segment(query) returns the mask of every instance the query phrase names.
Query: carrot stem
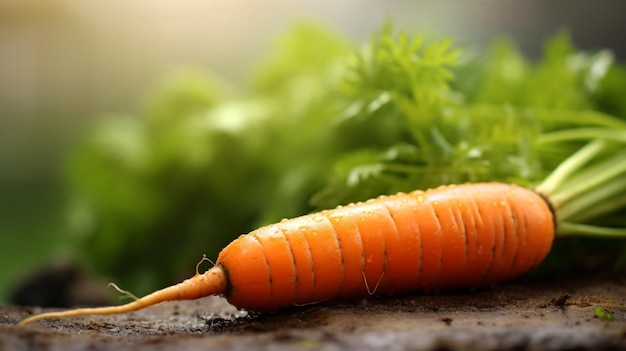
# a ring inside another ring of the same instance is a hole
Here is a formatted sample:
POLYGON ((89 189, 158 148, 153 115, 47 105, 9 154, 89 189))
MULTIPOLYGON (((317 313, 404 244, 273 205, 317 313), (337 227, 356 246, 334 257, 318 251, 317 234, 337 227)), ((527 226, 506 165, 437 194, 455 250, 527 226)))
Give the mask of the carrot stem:
POLYGON ((626 133, 624 133, 624 129, 594 128, 582 128, 570 129, 546 133, 538 136, 537 139, 537 144, 552 143, 575 140, 598 139, 610 140, 620 142, 626 142, 626 133))
POLYGON ((626 121, 612 115, 592 110, 581 110, 553 109, 533 108, 531 111, 543 121, 565 123, 575 123, 581 125, 593 125, 598 127, 602 127, 618 129, 626 129, 626 121))
POLYGON ((603 186, 610 180, 625 173, 626 171, 626 162, 622 162, 626 159, 626 151, 613 156, 606 160, 585 170, 569 181, 563 184, 564 191, 555 193, 551 198, 553 205, 558 208, 575 197, 600 186, 603 186))
POLYGON ((623 239, 626 235, 626 228, 611 228, 577 223, 567 222, 559 222, 559 234, 567 236, 598 236, 608 238, 621 238, 623 239))
POLYGON ((537 191, 548 197, 556 212, 556 216, 559 222, 557 235, 571 235, 613 237, 626 237, 626 228, 615 228, 599 226, 588 224, 605 215, 618 211, 626 205, 624 194, 626 187, 626 128, 619 126, 616 121, 615 127, 593 128, 578 128, 546 133, 537 138, 538 145, 545 149, 545 144, 569 143, 587 139, 592 140, 566 159, 536 187, 537 191))
POLYGON ((606 147, 606 142, 602 140, 594 140, 585 146, 561 163, 541 184, 536 187, 537 192, 547 195, 553 194, 571 174, 575 172, 596 156, 600 152, 606 147))
POLYGON ((626 196, 614 198, 615 194, 621 194, 626 192, 626 178, 615 178, 593 192, 589 192, 572 200, 560 208, 559 214, 559 218, 565 221, 575 217, 579 221, 584 221, 588 219, 595 218, 626 205, 626 196), (591 207, 590 204, 598 204, 591 207))

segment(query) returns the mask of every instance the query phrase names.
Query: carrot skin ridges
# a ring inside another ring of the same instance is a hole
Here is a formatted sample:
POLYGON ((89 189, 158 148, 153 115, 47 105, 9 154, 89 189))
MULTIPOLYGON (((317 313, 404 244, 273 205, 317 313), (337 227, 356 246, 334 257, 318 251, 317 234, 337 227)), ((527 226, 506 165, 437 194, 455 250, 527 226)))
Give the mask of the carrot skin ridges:
POLYGON ((296 218, 260 228, 235 240, 220 253, 217 263, 223 267, 229 278, 229 288, 225 296, 235 306, 255 311, 271 311, 290 306, 325 301, 331 299, 416 291, 433 291, 450 288, 477 287, 512 279, 538 265, 550 250, 554 236, 554 216, 548 203, 537 193, 518 186, 499 183, 480 183, 441 187, 429 190, 389 196, 296 218))

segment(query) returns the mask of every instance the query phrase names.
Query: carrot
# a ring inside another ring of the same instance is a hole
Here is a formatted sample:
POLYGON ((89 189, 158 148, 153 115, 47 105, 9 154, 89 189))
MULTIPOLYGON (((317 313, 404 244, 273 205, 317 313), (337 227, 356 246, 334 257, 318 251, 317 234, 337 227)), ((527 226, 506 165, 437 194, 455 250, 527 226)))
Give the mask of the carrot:
POLYGON ((291 306, 314 303, 335 299, 418 291, 436 291, 444 289, 483 286, 512 279, 538 265, 550 250, 555 232, 555 216, 548 201, 533 190, 501 183, 480 183, 441 187, 423 192, 401 193, 279 222, 240 236, 221 251, 214 267, 183 282, 160 290, 122 306, 79 309, 35 315, 20 322, 20 326, 41 319, 98 314, 102 315, 130 312, 165 301, 195 299, 210 295, 223 295, 234 306, 253 311, 273 311, 291 306))

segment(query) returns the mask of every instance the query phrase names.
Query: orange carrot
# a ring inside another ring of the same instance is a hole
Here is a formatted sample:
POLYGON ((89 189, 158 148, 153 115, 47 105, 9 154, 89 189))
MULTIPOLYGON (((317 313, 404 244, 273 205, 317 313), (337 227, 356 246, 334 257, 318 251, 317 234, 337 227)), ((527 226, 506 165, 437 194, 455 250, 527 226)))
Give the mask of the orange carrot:
POLYGON ((20 325, 46 318, 56 318, 94 314, 112 314, 134 311, 163 301, 193 299, 211 295, 223 295, 234 306, 253 311, 273 311, 290 306, 314 303, 335 299, 417 291, 436 291, 452 288, 477 287, 509 280, 526 272, 540 263, 550 250, 555 231, 555 218, 550 206, 542 196, 528 189, 500 183, 480 183, 441 187, 429 190, 381 197, 368 201, 304 216, 263 227, 238 238, 222 250, 214 267, 181 283, 158 291, 123 306, 80 309, 36 315, 22 321, 20 325))

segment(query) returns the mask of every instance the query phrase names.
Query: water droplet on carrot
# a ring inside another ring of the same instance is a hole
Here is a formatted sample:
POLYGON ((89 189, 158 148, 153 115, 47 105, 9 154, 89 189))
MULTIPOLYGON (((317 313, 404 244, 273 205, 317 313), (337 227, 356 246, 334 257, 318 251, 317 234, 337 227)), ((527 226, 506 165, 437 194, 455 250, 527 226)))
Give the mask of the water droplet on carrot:
POLYGON ((320 223, 324 221, 325 219, 325 217, 318 215, 316 215, 312 217, 312 220, 315 222, 320 223))

